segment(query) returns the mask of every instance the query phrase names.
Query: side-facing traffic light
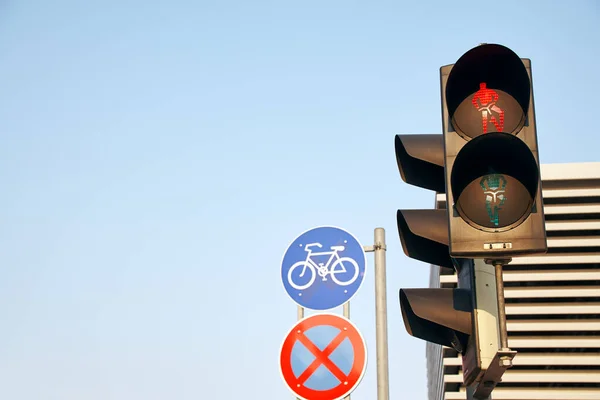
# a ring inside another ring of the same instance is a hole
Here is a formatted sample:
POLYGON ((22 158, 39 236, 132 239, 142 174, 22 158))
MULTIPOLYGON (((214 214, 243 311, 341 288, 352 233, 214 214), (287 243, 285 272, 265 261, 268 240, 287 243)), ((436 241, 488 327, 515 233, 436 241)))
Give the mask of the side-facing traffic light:
MULTIPOLYGON (((409 257, 450 269, 454 267, 448 251, 448 224, 445 210, 422 209, 424 210, 397 210, 397 224, 402 245, 405 252, 409 257)), ((398 169, 403 180, 409 184, 443 193, 445 192, 444 175, 444 159, 443 138, 441 134, 425 134, 421 135, 395 135, 395 150, 398 169)))
MULTIPOLYGON (((477 380, 490 364, 498 348, 497 314, 496 291, 488 289, 496 287, 494 273, 480 260, 451 258, 449 253, 448 220, 446 209, 397 210, 397 226, 403 250, 409 257, 445 268, 455 268, 458 273, 458 284, 456 289, 435 288, 413 289, 401 289, 399 295, 402 314, 405 327, 410 335, 430 342, 453 348, 462 354, 464 382, 468 385, 477 380)), ((444 181, 443 144, 442 135, 395 135, 396 158, 401 177, 407 183, 441 193, 445 192, 444 181)))
POLYGON ((462 355, 463 383, 468 386, 479 380, 488 369, 496 356, 499 348, 499 331, 497 323, 498 313, 496 292, 494 289, 496 281, 495 274, 483 260, 455 259, 458 278, 457 288, 400 289, 400 303, 404 324, 410 335, 430 342, 453 348, 462 355))
POLYGON ((445 176, 451 256, 493 258, 524 254, 543 253, 547 251, 543 206, 541 198, 541 184, 532 87, 530 60, 520 58, 511 50, 498 44, 484 44, 467 51, 455 64, 440 67, 442 111, 445 157, 445 176))

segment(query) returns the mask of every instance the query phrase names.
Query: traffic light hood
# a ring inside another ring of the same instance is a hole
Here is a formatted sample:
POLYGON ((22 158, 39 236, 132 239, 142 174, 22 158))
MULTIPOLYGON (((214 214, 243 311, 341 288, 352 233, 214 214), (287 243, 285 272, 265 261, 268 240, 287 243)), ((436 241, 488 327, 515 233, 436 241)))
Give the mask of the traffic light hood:
POLYGON ((444 152, 443 135, 439 134, 420 134, 416 135, 395 135, 395 150, 397 163, 399 171, 403 180, 409 184, 428 189, 433 190, 439 193, 445 193, 444 168, 444 152))
POLYGON ((454 268, 454 265, 450 257, 448 243, 448 223, 446 214, 446 210, 441 209, 437 210, 397 210, 397 226, 403 249, 406 255, 412 258, 439 266, 449 268, 454 268))
POLYGON ((445 92, 445 98, 449 116, 455 131, 468 140, 481 134, 480 124, 475 116, 480 115, 483 110, 493 112, 495 103, 504 111, 502 119, 495 130, 516 134, 524 125, 529 107, 531 94, 531 88, 530 79, 523 61, 516 53, 504 46, 495 44, 484 44, 470 50, 460 57, 453 66, 448 77, 445 92))
POLYGON ((430 342, 454 348, 461 353, 464 349, 472 330, 471 317, 473 306, 470 291, 465 289, 400 289, 399 296, 403 320, 408 333, 413 336, 430 342))

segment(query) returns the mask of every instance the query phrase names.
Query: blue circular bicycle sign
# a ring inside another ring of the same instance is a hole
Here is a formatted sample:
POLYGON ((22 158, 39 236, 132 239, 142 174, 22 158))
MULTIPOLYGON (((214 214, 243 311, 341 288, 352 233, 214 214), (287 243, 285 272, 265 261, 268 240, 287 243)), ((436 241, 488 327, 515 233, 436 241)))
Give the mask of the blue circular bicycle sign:
POLYGON ((317 310, 328 310, 339 306, 350 300, 356 293, 363 282, 366 270, 366 257, 363 247, 353 235, 346 231, 337 227, 324 226, 314 228, 303 233, 290 244, 284 255, 281 267, 281 276, 284 288, 290 297, 299 305, 308 309, 317 310))

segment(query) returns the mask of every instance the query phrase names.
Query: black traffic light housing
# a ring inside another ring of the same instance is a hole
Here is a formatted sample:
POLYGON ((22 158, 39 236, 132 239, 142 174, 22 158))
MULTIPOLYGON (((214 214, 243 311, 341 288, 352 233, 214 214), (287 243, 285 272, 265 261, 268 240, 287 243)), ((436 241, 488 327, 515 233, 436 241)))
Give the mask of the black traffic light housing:
POLYGON ((530 60, 520 58, 511 50, 498 44, 483 44, 465 53, 455 64, 444 66, 440 68, 444 147, 445 183, 447 198, 450 255, 454 257, 495 258, 516 255, 545 253, 547 249, 533 97, 530 60))
MULTIPOLYGON (((445 210, 421 209, 423 210, 397 210, 397 224, 399 235, 404 252, 411 258, 448 268, 454 268, 448 249, 448 219, 445 210)), ((395 151, 398 168, 402 179, 409 184, 441 193, 445 193, 444 172, 444 159, 443 138, 442 134, 421 134, 417 135, 395 135, 395 151)))
POLYGON ((416 134, 411 135, 395 135, 395 150, 397 163, 399 171, 403 180, 410 184, 427 189, 433 190, 439 193, 445 193, 444 170, 444 144, 442 134, 416 134))
MULTIPOLYGON (((472 314, 476 301, 468 281, 459 281, 457 289, 434 288, 420 289, 400 289, 399 297, 404 324, 409 334, 415 337, 434 343, 454 348, 457 352, 465 354, 473 327, 472 314)), ((465 268, 472 268, 471 260, 462 260, 463 262, 457 265, 459 272, 465 268)), ((469 277, 469 271, 464 271, 462 277, 469 277)))
POLYGON ((401 178, 409 184, 446 194, 446 209, 398 210, 396 215, 398 230, 403 250, 409 257, 441 267, 457 269, 458 288, 400 289, 399 297, 403 319, 408 333, 423 340, 454 348, 462 354, 463 382, 468 386, 485 380, 485 385, 476 387, 480 394, 490 393, 508 365, 499 363, 500 358, 512 360, 516 352, 499 345, 506 338, 499 325, 506 324, 500 312, 503 303, 497 294, 504 292, 501 283, 484 259, 497 263, 517 255, 543 253, 547 251, 532 85, 531 60, 519 58, 511 49, 495 44, 484 44, 468 51, 454 64, 444 66, 440 68, 443 135, 395 135, 395 152, 401 178))
POLYGON ((402 314, 406 329, 413 336, 434 343, 453 348, 459 352, 463 353, 467 346, 469 337, 472 331, 471 324, 471 318, 473 307, 470 291, 463 289, 401 289, 399 294, 402 314))
MULTIPOLYGON (((472 334, 474 323, 473 307, 477 304, 469 280, 472 276, 472 260, 459 260, 450 258, 447 209, 421 209, 419 210, 398 210, 396 218, 399 235, 404 252, 411 258, 446 268, 452 268, 460 271, 459 287, 455 289, 430 288, 424 289, 400 289, 399 297, 404 324, 407 331, 410 335, 424 340, 453 348, 466 356, 468 349, 473 347, 476 343, 472 334)), ((443 135, 424 134, 426 135, 395 135, 395 150, 398 169, 403 180, 410 184, 441 193, 445 193, 443 135)), ((480 360, 477 356, 465 357, 469 361, 468 370, 480 371, 480 360)), ((477 354, 471 349, 470 354, 477 354)))

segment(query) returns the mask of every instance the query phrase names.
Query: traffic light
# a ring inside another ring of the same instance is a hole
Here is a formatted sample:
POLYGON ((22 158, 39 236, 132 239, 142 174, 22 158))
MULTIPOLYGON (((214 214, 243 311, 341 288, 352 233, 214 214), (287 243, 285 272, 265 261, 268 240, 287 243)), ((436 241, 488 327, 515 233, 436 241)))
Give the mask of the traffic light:
MULTIPOLYGON (((403 248, 408 256, 422 261, 448 268, 453 268, 453 264, 450 258, 448 250, 448 229, 446 212, 442 210, 397 210, 397 223, 403 248)), ((395 135, 395 150, 398 169, 403 180, 409 184, 443 193, 445 192, 444 173, 444 159, 443 138, 441 134, 426 134, 422 135, 395 135)))
POLYGON ((533 99, 530 60, 520 58, 511 50, 498 44, 483 44, 468 51, 453 64, 440 67, 443 135, 395 135, 395 149, 397 162, 401 178, 409 184, 446 194, 446 209, 397 210, 397 226, 403 250, 409 257, 445 268, 455 268, 458 278, 457 288, 400 289, 399 297, 404 324, 409 334, 426 341, 454 348, 462 354, 464 384, 473 388, 476 398, 485 398, 500 380, 515 354, 507 345, 502 276, 502 265, 513 256, 546 252, 547 248, 533 99))
POLYGON ((531 74, 531 63, 529 59, 522 59, 507 47, 496 44, 483 44, 472 49, 461 56, 455 64, 444 66, 440 68, 444 149, 445 181, 447 197, 450 254, 454 257, 503 258, 507 256, 547 252, 547 248, 541 185, 531 74))
MULTIPOLYGON (((413 336, 430 342, 453 348, 462 355, 463 383, 468 386, 480 380, 489 369, 498 353, 500 340, 497 321, 498 315, 495 274, 483 260, 455 259, 458 279, 457 289, 436 288, 418 289, 400 289, 400 302, 403 320, 408 333, 413 336)), ((515 354, 506 354, 510 357, 515 354)))
MULTIPOLYGON (((490 364, 498 349, 497 308, 494 274, 481 260, 451 258, 449 251, 448 220, 446 209, 397 210, 397 226, 403 250, 409 257, 445 268, 457 269, 458 275, 457 289, 430 288, 420 289, 401 289, 399 295, 402 314, 405 326, 410 335, 434 343, 453 348, 462 354, 464 382, 469 385, 477 380, 490 364)), ((443 193, 444 189, 444 152, 442 135, 395 135, 395 149, 398 169, 403 180, 410 184, 443 193)))

